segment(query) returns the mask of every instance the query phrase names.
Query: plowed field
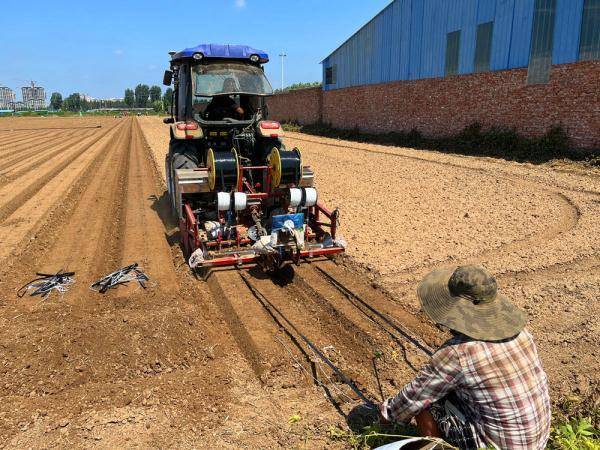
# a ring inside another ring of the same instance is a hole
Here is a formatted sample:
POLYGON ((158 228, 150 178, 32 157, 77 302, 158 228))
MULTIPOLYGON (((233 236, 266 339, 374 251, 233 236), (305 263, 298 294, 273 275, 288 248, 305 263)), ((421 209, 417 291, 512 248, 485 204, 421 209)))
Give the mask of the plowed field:
POLYGON ((325 260, 299 267, 292 277, 271 280, 257 271, 217 271, 205 282, 191 275, 178 247, 176 229, 164 191, 162 168, 169 130, 156 118, 0 119, 0 325, 0 448, 59 447, 143 448, 298 447, 343 446, 329 437, 330 426, 346 427, 347 416, 361 401, 314 353, 325 353, 369 399, 380 397, 371 359, 378 350, 384 355, 377 363, 384 394, 393 394, 424 361, 418 347, 435 347, 445 337, 419 314, 414 291, 418 279, 431 268, 478 260, 496 273, 505 292, 530 314, 530 328, 536 336, 555 399, 568 395, 589 396, 598 388, 598 294, 600 290, 600 173, 577 166, 534 166, 330 140, 292 133, 286 140, 287 147, 299 146, 317 174, 317 186, 325 203, 341 208, 343 232, 349 244, 348 256, 335 263, 325 260), (57 271, 62 268, 76 272, 76 282, 65 295, 17 298, 14 291, 41 271, 57 271), (143 265, 153 284, 146 290, 127 285, 102 296, 88 289, 91 283, 112 270, 136 261, 143 265), (316 347, 306 346, 305 335, 316 347))

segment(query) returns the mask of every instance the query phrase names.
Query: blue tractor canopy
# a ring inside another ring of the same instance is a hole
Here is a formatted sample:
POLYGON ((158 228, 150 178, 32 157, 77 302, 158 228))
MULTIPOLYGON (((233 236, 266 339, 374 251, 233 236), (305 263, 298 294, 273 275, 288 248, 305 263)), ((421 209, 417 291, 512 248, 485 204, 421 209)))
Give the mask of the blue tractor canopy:
POLYGON ((269 57, 266 52, 247 46, 241 45, 201 44, 194 47, 187 48, 172 55, 172 61, 175 61, 190 58, 198 60, 205 58, 214 58, 231 59, 248 60, 254 63, 261 64, 269 62, 269 57))

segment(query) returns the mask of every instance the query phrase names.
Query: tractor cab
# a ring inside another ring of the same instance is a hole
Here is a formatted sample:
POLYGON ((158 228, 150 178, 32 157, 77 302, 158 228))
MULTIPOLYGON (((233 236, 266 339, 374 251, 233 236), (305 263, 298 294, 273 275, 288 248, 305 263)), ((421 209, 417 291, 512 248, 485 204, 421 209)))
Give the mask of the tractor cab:
MULTIPOLYGON (((198 162, 190 157, 184 164, 189 168, 201 162, 206 163, 206 153, 209 148, 216 150, 228 150, 237 146, 241 155, 254 161, 261 160, 264 154, 254 155, 255 141, 250 136, 266 137, 271 140, 280 137, 280 127, 278 132, 260 133, 265 126, 273 131, 273 123, 260 123, 266 120, 268 115, 266 97, 273 94, 272 88, 264 73, 263 64, 268 62, 268 55, 262 51, 243 46, 226 46, 214 45, 201 45, 172 54, 171 67, 165 74, 165 84, 174 86, 171 118, 165 119, 166 123, 171 123, 172 138, 191 140, 186 144, 193 144, 196 148, 198 162)), ((279 146, 281 142, 261 142, 259 147, 279 146)))
POLYGON ((168 188, 174 210, 179 218, 182 243, 192 268, 237 265, 259 262, 268 270, 276 270, 289 261, 299 262, 307 258, 344 252, 342 241, 336 238, 337 211, 329 211, 319 201, 312 170, 303 164, 299 148, 287 150, 282 141, 283 131, 279 123, 268 119, 267 97, 274 93, 262 66, 270 60, 265 52, 246 46, 206 44, 171 53, 170 69, 165 72, 164 85, 173 85, 173 98, 170 117, 164 120, 170 127, 170 144, 165 163, 168 188))

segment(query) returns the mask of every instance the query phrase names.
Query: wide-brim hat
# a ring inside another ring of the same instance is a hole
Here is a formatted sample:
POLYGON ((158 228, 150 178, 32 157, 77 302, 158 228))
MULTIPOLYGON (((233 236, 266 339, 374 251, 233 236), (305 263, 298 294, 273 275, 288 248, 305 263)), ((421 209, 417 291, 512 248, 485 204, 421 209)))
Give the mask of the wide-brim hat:
POLYGON ((436 270, 430 273, 423 279, 418 288, 417 293, 424 311, 433 321, 474 339, 495 341, 515 336, 524 329, 527 319, 526 314, 514 305, 503 295, 497 292, 496 280, 481 267, 477 266, 464 266, 456 268, 436 270))

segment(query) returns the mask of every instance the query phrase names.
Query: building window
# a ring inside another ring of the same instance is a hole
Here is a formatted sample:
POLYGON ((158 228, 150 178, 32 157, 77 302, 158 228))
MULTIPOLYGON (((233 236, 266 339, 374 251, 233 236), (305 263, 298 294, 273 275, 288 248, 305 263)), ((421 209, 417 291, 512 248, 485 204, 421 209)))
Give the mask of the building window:
POLYGON ((535 0, 535 7, 534 12, 530 53, 527 81, 530 84, 544 84, 549 82, 550 71, 552 62, 553 41, 556 4, 556 0, 535 0))
POLYGON ((475 54, 474 59, 474 66, 475 72, 484 72, 490 70, 490 66, 493 31, 493 21, 477 25, 475 54))
POLYGON ((445 72, 446 76, 458 74, 459 66, 460 40, 461 31, 460 30, 446 34, 447 35, 446 60, 445 65, 445 72))
POLYGON ((325 84, 328 85, 336 84, 336 79, 337 65, 334 64, 334 65, 325 69, 325 84))
POLYGON ((600 59, 600 0, 585 0, 583 14, 580 40, 579 57, 579 61, 596 60, 600 59))

